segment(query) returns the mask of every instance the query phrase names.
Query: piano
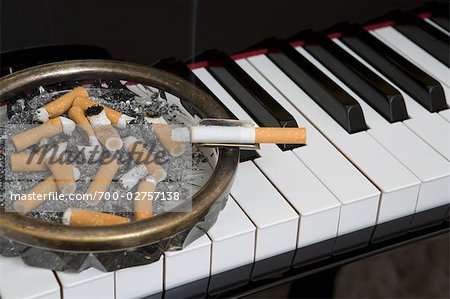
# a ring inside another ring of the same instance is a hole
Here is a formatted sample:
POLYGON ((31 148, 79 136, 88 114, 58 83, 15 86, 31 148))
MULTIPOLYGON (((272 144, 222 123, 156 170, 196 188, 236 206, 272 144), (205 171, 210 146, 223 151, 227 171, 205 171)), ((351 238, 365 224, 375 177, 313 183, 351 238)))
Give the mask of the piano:
MULTIPOLYGON (((81 273, 61 273, 25 265, 20 258, 0 256, 0 297, 4 299, 15 298, 105 298, 240 297, 314 273, 322 271, 449 231, 450 181, 450 113, 449 26, 448 3, 430 3, 418 8, 392 12, 378 18, 362 23, 341 23, 322 31, 304 30, 286 39, 269 38, 232 54, 217 50, 207 50, 186 61, 169 58, 160 60, 152 65, 180 76, 215 96, 236 119, 252 120, 259 126, 301 126, 307 128, 308 142, 306 146, 262 145, 260 150, 243 151, 237 175, 227 203, 214 226, 201 237, 180 251, 167 252, 153 264, 106 273, 92 268, 81 273)), ((2 75, 39 63, 33 55, 20 52, 2 53, 2 75), (17 62, 26 57, 29 61, 17 62)), ((93 48, 81 48, 60 59, 93 58, 111 58, 107 52, 93 48)), ((36 55, 54 57, 51 53, 63 53, 60 47, 50 47, 36 55)), ((1 103, 0 118, 3 122, 7 116, 6 103, 1 103)))

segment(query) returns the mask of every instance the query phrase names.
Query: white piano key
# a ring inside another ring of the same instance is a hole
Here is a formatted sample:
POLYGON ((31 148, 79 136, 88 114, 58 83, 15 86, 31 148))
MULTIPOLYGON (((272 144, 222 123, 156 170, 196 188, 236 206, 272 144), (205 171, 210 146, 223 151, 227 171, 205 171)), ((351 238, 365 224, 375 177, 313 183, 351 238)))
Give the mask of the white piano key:
POLYGON ((449 122, 450 122, 450 109, 446 109, 448 110, 440 111, 439 113, 441 116, 449 122))
POLYGON ((255 239, 255 227, 231 196, 230 196, 225 207, 220 213, 216 223, 208 230, 208 235, 212 242, 211 267, 211 275, 217 274, 234 268, 253 263, 254 259, 255 239))
POLYGON ((406 216, 414 213, 420 184, 418 179, 385 149, 365 132, 349 134, 324 111, 296 84, 263 54, 248 58, 249 62, 266 78, 313 124, 355 165, 382 191, 382 195, 376 223, 381 223, 406 216))
POLYGON ((249 217, 255 225, 257 229, 257 235, 255 247, 255 261, 259 261, 269 257, 294 250, 296 246, 298 232, 299 216, 272 185, 256 166, 250 160, 239 164, 235 181, 231 189, 232 196, 249 217))
POLYGON ((34 298, 47 299, 53 299, 60 298, 60 288, 57 280, 52 270, 28 266, 18 257, 6 257, 0 256, 0 298, 5 299, 30 299, 34 298))
MULTIPOLYGON (((332 238, 336 237, 339 220, 340 208, 341 204, 334 196, 306 166, 290 151, 283 152, 274 144, 261 145, 260 158, 255 159, 255 163, 278 190, 300 215, 300 219, 299 236, 297 242, 297 247, 302 247, 332 238)), ((221 100, 228 109, 239 118, 250 120, 251 118, 235 101, 225 90, 209 73, 205 68, 193 69, 193 73, 221 100)))
POLYGON ((64 299, 93 298, 103 298, 107 299, 114 298, 115 294, 114 279, 114 272, 103 272, 94 268, 91 268, 79 273, 73 273, 55 272, 61 284, 63 297, 64 299))
MULTIPOLYGON (((413 99, 403 90, 397 86, 372 66, 365 61, 343 43, 337 39, 332 40, 357 59, 367 67, 376 73, 384 80, 390 84, 402 94, 410 118, 402 122, 411 129, 416 134, 448 160, 449 160, 450 144, 449 138, 450 124, 444 120, 444 118, 435 113, 431 113, 424 108, 413 99)), ((440 114, 445 116, 450 110, 446 110, 440 111, 440 114)))
POLYGON ((338 235, 342 235, 348 233, 372 226, 376 224, 377 211, 379 202, 380 191, 331 144, 271 85, 246 59, 240 59, 235 61, 259 84, 294 117, 299 125, 305 127, 307 131, 307 146, 297 148, 293 151, 316 175, 329 189, 342 204, 338 235))
POLYGON ((208 277, 210 274, 211 252, 211 241, 207 235, 203 235, 180 251, 168 251, 164 253, 165 258, 164 269, 164 287, 166 290, 208 277))
POLYGON ((449 162, 410 130, 402 122, 390 123, 380 115, 362 99, 310 54, 301 47, 296 49, 309 60, 325 74, 352 96, 356 99, 361 106, 367 123, 370 128, 367 132, 372 136, 395 157, 418 177, 422 181, 417 204, 416 213, 424 210, 429 209, 450 203, 450 167, 449 162))
POLYGON ((120 270, 115 272, 115 299, 124 299, 141 298, 162 292, 163 290, 163 280, 164 256, 161 256, 159 260, 148 265, 132 267, 120 270))
POLYGON ((392 48, 406 57, 413 63, 415 64, 437 80, 448 87, 450 86, 450 73, 449 68, 428 53, 394 28, 392 27, 384 27, 382 28, 376 29, 369 32, 392 48))

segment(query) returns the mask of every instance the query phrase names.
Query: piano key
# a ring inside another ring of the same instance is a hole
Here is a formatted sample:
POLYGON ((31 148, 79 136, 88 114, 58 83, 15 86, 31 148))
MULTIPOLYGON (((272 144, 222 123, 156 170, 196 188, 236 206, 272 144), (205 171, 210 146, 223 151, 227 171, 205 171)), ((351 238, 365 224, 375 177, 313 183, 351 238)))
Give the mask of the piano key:
POLYGON ((75 273, 55 272, 61 285, 62 291, 62 296, 64 299, 93 298, 103 298, 107 299, 114 298, 115 294, 114 279, 114 272, 103 272, 94 268, 90 268, 79 273, 75 273))
POLYGON ((141 298, 163 292, 163 278, 164 256, 161 256, 159 260, 147 265, 132 267, 120 270, 115 272, 115 299, 124 299, 141 298))
POLYGON ((351 88, 356 93, 360 96, 368 100, 370 105, 389 121, 392 122, 400 121, 408 118, 405 104, 401 95, 397 90, 373 72, 368 69, 344 50, 337 46, 329 38, 320 38, 320 43, 306 44, 302 47, 328 68, 351 88))
POLYGON ((28 266, 24 263, 20 257, 8 257, 0 256, 0 298, 5 299, 20 299, 25 298, 29 299, 33 298, 50 299, 60 298, 60 288, 57 280, 52 270, 28 266))
POLYGON ((449 10, 448 3, 442 2, 430 2, 412 11, 416 13, 421 17, 430 19, 448 32, 449 30, 449 10))
MULTIPOLYGON (((164 286, 165 290, 177 287, 205 278, 209 277, 210 273, 211 253, 211 241, 207 235, 203 235, 191 243, 181 250, 175 251, 166 251, 164 254, 165 259, 164 268, 164 286)), ((195 227, 193 230, 197 230, 195 227)))
MULTIPOLYGON (((421 187, 415 213, 446 205, 450 203, 450 190, 448 187, 450 184, 450 163, 436 152, 402 123, 398 122, 392 124, 388 122, 379 115, 359 97, 355 94, 331 72, 326 68, 303 48, 300 47, 296 49, 311 61, 317 67, 356 99, 360 103, 366 117, 366 121, 370 128, 367 132, 381 144, 404 165, 416 175, 421 181, 421 187)), ((442 221, 444 214, 437 219, 429 219, 429 222, 438 221, 442 221)))
POLYGON ((405 91, 419 103, 431 112, 439 111, 447 108, 444 92, 443 88, 439 82, 411 62, 360 27, 347 25, 336 28, 344 32, 344 34, 339 40, 369 63, 374 66, 384 75, 405 91))
MULTIPOLYGON (((435 113, 430 113, 427 111, 410 97, 407 93, 397 86, 372 66, 365 61, 353 51, 338 39, 333 39, 334 42, 341 47, 367 67, 392 85, 400 91, 404 99, 410 118, 402 122, 411 129, 425 141, 433 147, 437 151, 448 160, 450 160, 450 142, 448 138, 450 130, 449 123, 435 113)), ((439 111, 439 114, 446 113, 449 109, 439 111)))
MULTIPOLYGON (((256 164, 262 171, 265 175, 301 216, 297 245, 298 248, 336 237, 339 218, 340 204, 336 199, 308 169, 305 165, 293 155, 291 151, 282 152, 278 147, 273 144, 262 144, 260 152, 261 157, 254 160, 256 164), (302 194, 301 198, 298 194, 302 194)), ((249 115, 240 107, 226 91, 208 72, 205 68, 193 69, 194 74, 208 86, 215 94, 233 113, 241 119, 251 119, 249 115)))
POLYGON ((441 32, 447 35, 448 36, 450 36, 450 33, 447 31, 442 27, 431 19, 427 17, 426 17, 422 19, 425 21, 423 22, 425 22, 431 26, 432 26, 441 32))
POLYGON ((385 27, 370 31, 371 34, 378 38, 399 53, 403 55, 423 70, 448 87, 450 86, 449 68, 447 66, 436 59, 413 42, 394 28, 392 27, 385 27))
POLYGON ((440 115, 448 121, 450 122, 450 109, 449 109, 439 112, 440 115))
POLYGON ((382 191, 382 198, 378 211, 377 221, 378 225, 374 235, 374 239, 379 239, 398 234, 406 232, 415 209, 420 183, 418 179, 385 149, 365 132, 361 132, 354 134, 349 134, 324 111, 298 86, 264 54, 248 58, 249 62, 283 94, 289 101, 298 110, 312 123, 357 167, 382 191), (388 233, 385 228, 380 224, 396 219, 398 226, 394 229, 390 224, 388 233))
POLYGON ((442 63, 447 66, 449 66, 449 49, 448 45, 449 41, 449 36, 443 33, 416 17, 406 16, 400 18, 393 27, 402 34, 442 63))
POLYGON ((435 18, 434 16, 430 18, 433 22, 437 24, 441 27, 448 31, 450 31, 449 26, 449 19, 447 18, 436 16, 435 18))
POLYGON ((229 197, 225 207, 220 213, 216 222, 207 232, 212 242, 211 267, 211 275, 213 275, 248 264, 252 264, 254 260, 255 236, 255 227, 238 205, 236 203, 233 198, 229 197))
POLYGON ((366 244, 370 237, 371 229, 361 238, 350 240, 345 237, 340 238, 340 236, 348 235, 357 231, 372 227, 376 224, 377 211, 380 191, 362 174, 335 148, 304 117, 244 58, 235 61, 241 67, 263 88, 295 118, 297 122, 306 128, 308 133, 308 139, 307 146, 295 149, 293 152, 304 162, 329 189, 342 204, 338 232, 338 238, 334 247, 335 252, 350 248, 354 248, 366 244), (346 241, 341 243, 341 239, 346 241))
POLYGON ((413 24, 418 26, 418 27, 426 32, 435 38, 441 40, 448 49, 448 44, 450 41, 450 34, 437 25, 437 24, 426 18, 422 18, 418 16, 411 14, 410 16, 413 20, 413 24))
POLYGON ((305 86, 305 92, 315 99, 320 106, 338 123, 350 133, 355 133, 367 129, 361 109, 358 103, 355 101, 346 93, 319 71, 311 64, 294 50, 290 45, 280 40, 268 39, 257 45, 258 47, 275 48, 280 49, 283 53, 272 52, 268 51, 267 55, 271 60, 276 61, 277 64, 286 71, 292 71, 290 77, 295 78, 305 86), (298 68, 293 69, 289 67, 289 64, 296 64, 298 68))

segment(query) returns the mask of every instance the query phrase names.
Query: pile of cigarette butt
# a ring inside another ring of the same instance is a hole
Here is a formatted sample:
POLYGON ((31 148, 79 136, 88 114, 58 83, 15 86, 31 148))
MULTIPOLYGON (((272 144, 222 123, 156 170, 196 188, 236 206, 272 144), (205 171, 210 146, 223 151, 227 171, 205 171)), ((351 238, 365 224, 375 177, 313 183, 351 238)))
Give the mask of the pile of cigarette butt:
MULTIPOLYGON (((24 173, 48 171, 51 175, 32 187, 27 193, 41 195, 41 200, 19 200, 14 202, 13 207, 16 212, 26 214, 34 211, 45 202, 46 197, 56 193, 67 195, 74 193, 81 175, 80 171, 73 163, 64 160, 62 153, 67 149, 67 142, 60 142, 49 148, 40 146, 48 139, 60 135, 71 136, 76 129, 85 137, 85 144, 77 145, 78 149, 90 153, 95 152, 90 150, 97 148, 113 153, 120 150, 125 150, 136 165, 121 176, 119 181, 125 190, 129 190, 137 185, 136 194, 142 194, 140 200, 133 200, 133 208, 128 217, 114 213, 99 212, 94 209, 101 201, 104 193, 109 191, 111 183, 121 167, 120 163, 114 158, 100 164, 88 187, 84 193, 91 195, 91 200, 85 202, 85 208, 75 207, 67 208, 61 218, 63 224, 75 226, 90 226, 113 225, 150 218, 154 215, 152 198, 148 195, 156 191, 159 183, 167 178, 167 169, 152 157, 152 152, 144 146, 144 141, 135 136, 120 137, 119 131, 125 129, 134 118, 93 100, 87 89, 80 86, 66 93, 54 100, 35 110, 35 118, 42 124, 11 136, 10 140, 16 150, 10 157, 10 166, 12 172, 24 173), (36 153, 26 151, 35 146, 42 149, 36 153)), ((178 157, 184 154, 187 149, 185 143, 173 141, 171 137, 171 129, 162 116, 154 119, 150 124, 152 131, 159 142, 172 157, 178 157)))

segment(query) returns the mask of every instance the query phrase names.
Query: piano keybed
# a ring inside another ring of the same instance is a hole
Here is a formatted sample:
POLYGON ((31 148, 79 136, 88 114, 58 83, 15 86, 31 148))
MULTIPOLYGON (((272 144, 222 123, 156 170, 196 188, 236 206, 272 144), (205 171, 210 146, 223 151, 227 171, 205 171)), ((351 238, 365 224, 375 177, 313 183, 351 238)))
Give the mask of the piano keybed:
MULTIPOLYGON (((450 103, 449 38, 448 16, 426 12, 415 13, 397 21, 390 20, 364 26, 341 26, 322 34, 302 33, 286 41, 270 39, 231 57, 217 51, 207 51, 187 64, 168 59, 155 65, 190 80, 216 97, 236 118, 253 120, 260 126, 300 126, 308 128, 308 145, 299 147, 263 145, 258 152, 249 151, 244 154, 227 204, 213 227, 204 235, 181 251, 167 252, 154 264, 107 273, 92 268, 81 273, 63 273, 27 266, 17 257, 0 257, 0 298, 118 298, 213 296, 271 275, 325 264, 329 261, 341 261, 353 253, 367 255, 371 246, 381 251, 383 244, 396 244, 396 240, 408 240, 408 236, 419 237, 421 232, 437 226, 440 232, 448 230, 448 213, 450 201, 450 103)), ((1 106, 0 121, 6 120, 6 106, 1 106)))

